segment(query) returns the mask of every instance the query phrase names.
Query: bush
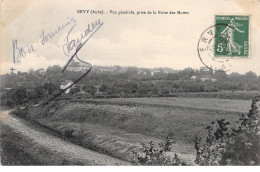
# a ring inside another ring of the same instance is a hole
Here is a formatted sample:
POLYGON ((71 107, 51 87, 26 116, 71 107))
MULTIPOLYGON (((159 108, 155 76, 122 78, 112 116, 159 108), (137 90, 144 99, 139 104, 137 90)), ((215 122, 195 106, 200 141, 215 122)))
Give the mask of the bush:
POLYGON ((217 121, 212 123, 206 127, 208 134, 204 144, 202 143, 202 139, 197 137, 195 139, 195 147, 197 154, 195 162, 200 165, 259 165, 260 163, 260 119, 260 114, 258 110, 258 104, 260 100, 260 96, 256 96, 252 102, 251 109, 247 115, 242 114, 237 122, 237 126, 231 127, 229 122, 227 122, 223 119, 217 121))
POLYGON ((187 165, 179 159, 177 154, 176 153, 172 159, 169 155, 168 157, 166 153, 171 151, 171 145, 175 142, 172 134, 169 134, 167 138, 166 138, 164 142, 158 144, 159 148, 155 146, 155 145, 152 141, 148 143, 150 144, 148 145, 142 144, 142 148, 138 149, 141 151, 139 152, 134 152, 134 159, 133 163, 139 165, 157 165, 155 166, 162 165, 187 165))
POLYGON ((27 118, 28 113, 28 109, 27 105, 24 109, 18 108, 16 108, 13 112, 13 114, 22 118, 27 118))
POLYGON ((11 107, 9 108, 13 108, 15 106, 15 102, 12 100, 8 99, 6 102, 6 106, 11 107))
POLYGON ((73 138, 73 134, 74 130, 70 128, 66 128, 64 132, 64 137, 69 139, 73 138))

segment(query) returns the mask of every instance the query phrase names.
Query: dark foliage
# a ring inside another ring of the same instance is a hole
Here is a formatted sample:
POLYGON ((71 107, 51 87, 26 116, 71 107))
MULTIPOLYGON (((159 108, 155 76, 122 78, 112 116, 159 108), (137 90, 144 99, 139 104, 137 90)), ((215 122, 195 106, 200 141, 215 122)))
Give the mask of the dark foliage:
POLYGON ((133 163, 139 165, 150 165, 159 166, 164 165, 168 166, 173 165, 187 165, 179 159, 177 154, 174 154, 174 157, 171 157, 166 153, 171 151, 171 145, 175 142, 173 138, 173 134, 169 134, 165 140, 165 141, 158 144, 156 147, 153 141, 149 142, 149 145, 142 144, 142 148, 140 148, 140 152, 134 152, 134 159, 133 163))
MULTIPOLYGON (((201 93, 199 94, 188 94, 187 96, 195 97, 216 98, 239 99, 251 99, 254 95, 249 95, 249 93, 234 94, 218 93, 219 90, 240 91, 260 91, 260 77, 252 72, 247 72, 244 76, 237 73, 232 73, 229 75, 222 71, 215 71, 215 72, 201 68, 200 70, 196 70, 189 68, 179 71, 168 68, 164 68, 148 69, 132 67, 105 67, 106 71, 100 70, 104 67, 95 66, 89 75, 81 80, 77 85, 81 87, 83 91, 95 98, 102 97, 110 97, 108 98, 120 97, 124 98, 131 97, 148 97, 152 96, 167 97, 185 96, 184 93, 201 93), (100 85, 100 91, 105 95, 97 96, 95 94, 97 90, 93 85, 100 85), (190 79, 194 76, 197 79, 190 79)), ((27 103, 33 99, 36 103, 40 99, 48 97, 59 89, 59 84, 65 80, 74 80, 81 76, 82 72, 67 71, 63 73, 61 72, 62 68, 56 65, 55 66, 49 67, 44 74, 39 74, 38 70, 27 73, 25 72, 17 72, 17 74, 8 74, 0 76, 1 82, 0 86, 1 94, 2 104, 10 106, 10 107, 27 103), (13 90, 6 91, 7 87, 8 88, 13 90)), ((76 89, 71 89, 71 95, 79 92, 78 86, 76 89)))
POLYGON ((260 114, 258 109, 259 105, 260 97, 259 95, 258 97, 254 98, 252 102, 251 109, 247 115, 243 114, 241 116, 237 122, 237 126, 231 126, 230 123, 222 119, 212 123, 206 127, 208 134, 204 144, 201 138, 196 137, 194 141, 195 141, 195 148, 197 152, 196 163, 200 165, 260 165, 260 114))

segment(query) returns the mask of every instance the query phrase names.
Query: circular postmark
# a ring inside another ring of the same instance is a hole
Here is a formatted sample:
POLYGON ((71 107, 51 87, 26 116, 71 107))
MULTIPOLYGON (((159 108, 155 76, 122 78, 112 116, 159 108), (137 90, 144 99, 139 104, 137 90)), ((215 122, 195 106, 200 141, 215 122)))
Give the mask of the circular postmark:
POLYGON ((219 34, 217 34, 221 32, 216 32, 216 30, 218 30, 224 27, 230 27, 229 25, 220 23, 222 24, 217 24, 209 27, 204 31, 202 33, 198 42, 197 49, 200 60, 205 66, 206 67, 210 70, 217 71, 215 70, 229 71, 231 66, 232 66, 230 62, 229 58, 224 58, 220 56, 218 56, 219 52, 227 51, 225 45, 227 45, 227 41, 228 41, 225 37, 225 35, 219 34))

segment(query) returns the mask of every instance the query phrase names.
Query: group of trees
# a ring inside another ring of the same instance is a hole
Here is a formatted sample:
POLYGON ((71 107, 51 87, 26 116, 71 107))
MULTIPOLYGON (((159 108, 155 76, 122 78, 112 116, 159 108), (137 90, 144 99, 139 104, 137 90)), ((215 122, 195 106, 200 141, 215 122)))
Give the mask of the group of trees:
POLYGON ((237 73, 233 73, 229 75, 222 71, 210 72, 212 71, 204 71, 184 70, 177 73, 163 73, 156 75, 152 76, 140 75, 129 75, 129 73, 121 73, 117 74, 111 73, 91 73, 88 77, 88 79, 84 81, 84 85, 83 90, 92 93, 96 91, 93 85, 98 84, 102 85, 100 91, 105 92, 110 95, 117 94, 138 95, 143 96, 153 94, 167 94, 185 92, 215 92, 219 90, 228 90, 232 91, 243 90, 260 90, 260 77, 253 72, 249 72, 244 75, 241 75, 237 73), (216 81, 209 80, 203 81, 199 79, 204 77, 214 79, 216 79, 216 81), (196 76, 198 79, 191 79, 192 76, 196 76))
POLYGON ((59 90, 59 87, 56 85, 52 83, 44 83, 44 84, 33 89, 29 89, 23 86, 21 86, 17 88, 6 91, 4 91, 1 95, 1 103, 2 105, 6 105, 10 107, 15 107, 13 106, 25 104, 30 102, 34 103, 38 103, 38 101, 49 96, 54 93, 54 92, 59 90))
MULTIPOLYGON (((158 96, 167 96, 175 93, 192 92, 215 92, 219 90, 228 90, 232 91, 241 90, 260 90, 260 76, 258 76, 252 72, 248 72, 243 75, 236 73, 227 74, 222 71, 212 71, 203 69, 195 70, 189 68, 171 73, 164 72, 163 69, 159 70, 153 75, 147 69, 141 74, 140 69, 133 67, 128 67, 124 72, 106 71, 101 72, 96 70, 92 71, 77 84, 75 89, 70 93, 75 93, 81 90, 94 95, 97 90, 96 85, 100 86, 100 91, 111 97, 123 97, 158 96), (207 78, 216 79, 214 82, 211 80, 202 81, 201 78, 207 78), (196 79, 191 79, 192 76, 196 76, 196 79)), ((1 91, 1 97, 3 100, 9 97, 9 103, 18 104, 25 103, 30 100, 39 99, 50 95, 57 90, 59 90, 60 83, 65 80, 75 80, 81 76, 83 72, 66 71, 62 73, 62 68, 57 65, 48 67, 46 71, 42 72, 30 70, 30 72, 17 72, 17 74, 7 74, 1 76, 1 83, 0 87, 1 91), (12 88, 9 91, 5 91, 5 88, 12 88)))

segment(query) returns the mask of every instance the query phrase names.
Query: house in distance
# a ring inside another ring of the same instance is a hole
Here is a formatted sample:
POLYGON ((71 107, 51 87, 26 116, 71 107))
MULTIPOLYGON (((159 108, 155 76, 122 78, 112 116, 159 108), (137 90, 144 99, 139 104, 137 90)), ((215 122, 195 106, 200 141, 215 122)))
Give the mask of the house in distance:
POLYGON ((72 60, 68 67, 67 68, 68 71, 73 71, 78 72, 83 71, 89 69, 89 67, 83 63, 79 62, 75 62, 75 61, 73 58, 72 60))

